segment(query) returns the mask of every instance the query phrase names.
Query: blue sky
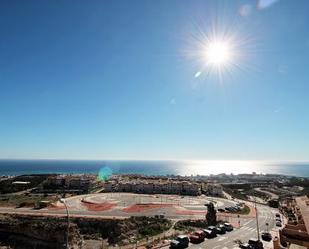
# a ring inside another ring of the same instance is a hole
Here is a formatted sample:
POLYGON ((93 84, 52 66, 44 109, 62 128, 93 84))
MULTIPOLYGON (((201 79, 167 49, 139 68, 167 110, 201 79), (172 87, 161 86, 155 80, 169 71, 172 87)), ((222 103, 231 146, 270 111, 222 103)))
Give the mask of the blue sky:
POLYGON ((258 160, 309 160, 309 30, 308 1, 263 1, 261 6, 255 1, 213 1, 139 0, 127 1, 114 0, 110 1, 1 1, 0 9, 0 158, 117 159, 217 159, 258 160), (238 49, 246 58, 236 62, 240 68, 224 73, 221 80, 216 76, 203 73, 197 78, 193 77, 203 66, 183 51, 195 51, 194 35, 197 28, 207 35, 214 26, 217 32, 227 29, 235 33, 238 39, 244 39, 246 44, 238 44, 238 49))

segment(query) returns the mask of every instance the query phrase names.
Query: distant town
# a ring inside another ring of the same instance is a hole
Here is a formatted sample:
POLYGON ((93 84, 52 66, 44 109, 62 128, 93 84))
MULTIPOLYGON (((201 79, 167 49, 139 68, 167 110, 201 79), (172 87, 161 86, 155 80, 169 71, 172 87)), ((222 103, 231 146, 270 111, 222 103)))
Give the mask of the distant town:
POLYGON ((182 241, 181 236, 186 235, 190 242, 187 246, 195 248, 196 244, 210 248, 218 247, 222 230, 228 248, 309 248, 309 179, 305 177, 298 177, 281 175, 259 174, 253 172, 252 174, 224 174, 205 176, 150 176, 134 174, 117 174, 103 180, 92 174, 40 174, 13 176, 0 176, 0 248, 11 248, 18 241, 23 241, 25 248, 100 248, 122 246, 129 248, 145 247, 149 248, 176 247, 182 241), (248 244, 257 243, 256 247, 244 247, 248 244), (55 229, 54 234, 47 233, 47 229, 55 229), (212 226, 216 227, 216 237, 211 230, 212 226), (228 232, 228 223, 235 229, 228 232), (210 218, 212 207, 215 218, 210 218), (251 237, 256 238, 258 242, 253 242, 251 237), (20 225, 26 229, 19 229, 20 225))

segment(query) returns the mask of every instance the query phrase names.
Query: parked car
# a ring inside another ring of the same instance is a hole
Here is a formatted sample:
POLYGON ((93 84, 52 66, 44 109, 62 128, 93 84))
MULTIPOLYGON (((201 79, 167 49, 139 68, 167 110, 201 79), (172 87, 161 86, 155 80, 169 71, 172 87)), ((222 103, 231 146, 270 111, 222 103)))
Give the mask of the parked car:
POLYGON ((226 207, 225 210, 229 212, 237 212, 241 210, 242 209, 238 206, 229 206, 231 207, 226 207))
POLYGON ((233 207, 236 211, 240 211, 241 209, 241 207, 239 206, 235 206, 233 207))
POLYGON ((263 247, 264 249, 263 244, 260 240, 253 238, 254 239, 250 239, 248 242, 248 243, 251 247, 253 249, 263 249, 263 247))
POLYGON ((225 227, 224 229, 223 229, 219 227, 216 227, 216 232, 217 234, 221 234, 221 235, 226 233, 225 227))
POLYGON ((221 208, 220 209, 219 207, 218 212, 225 212, 225 210, 221 208))
POLYGON ((210 230, 216 234, 217 234, 216 226, 208 226, 207 229, 210 230))
POLYGON ((249 243, 243 243, 245 244, 240 244, 239 247, 243 249, 252 249, 251 245, 247 244, 249 243))
POLYGON ((236 207, 231 207, 232 212, 237 212, 238 211, 236 207))
POLYGON ((282 225, 281 221, 277 221, 276 224, 277 227, 282 227, 282 225))
POLYGON ((199 237, 203 240, 204 240, 205 236, 205 234, 203 230, 197 230, 194 232, 194 236, 195 235, 199 237))
POLYGON ((226 212, 227 211, 231 211, 230 208, 232 207, 225 207, 226 212))
POLYGON ((203 229, 203 231, 205 235, 205 237, 209 239, 217 237, 216 236, 216 232, 211 230, 205 229, 203 229))
POLYGON ((225 231, 226 233, 226 229, 224 225, 223 224, 219 224, 218 226, 217 224, 217 227, 225 231))
POLYGON ((263 232, 261 235, 262 240, 267 241, 271 241, 272 239, 272 235, 268 232, 263 232))
POLYGON ((223 224, 227 232, 233 231, 233 226, 229 223, 225 223, 223 224))
POLYGON ((200 243, 205 239, 203 237, 203 239, 197 235, 196 236, 193 232, 193 234, 189 235, 190 242, 195 244, 200 243))
POLYGON ((278 213, 276 213, 275 216, 279 218, 282 216, 278 213))
POLYGON ((177 248, 184 248, 188 247, 189 243, 189 237, 186 235, 178 235, 176 239, 171 241, 170 244, 170 248, 176 249, 177 248))

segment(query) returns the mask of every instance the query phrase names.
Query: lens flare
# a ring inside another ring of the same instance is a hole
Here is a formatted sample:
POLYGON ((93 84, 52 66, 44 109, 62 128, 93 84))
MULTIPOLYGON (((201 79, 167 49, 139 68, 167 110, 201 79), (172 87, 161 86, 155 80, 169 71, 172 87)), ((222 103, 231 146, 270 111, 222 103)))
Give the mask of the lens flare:
POLYGON ((102 181, 107 181, 112 175, 112 169, 108 167, 104 167, 100 169, 98 175, 98 179, 102 181))

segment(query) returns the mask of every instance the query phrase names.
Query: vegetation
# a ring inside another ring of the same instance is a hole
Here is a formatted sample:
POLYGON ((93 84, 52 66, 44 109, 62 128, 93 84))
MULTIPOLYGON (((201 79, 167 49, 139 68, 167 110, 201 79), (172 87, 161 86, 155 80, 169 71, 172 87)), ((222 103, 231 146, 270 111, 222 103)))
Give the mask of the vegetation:
POLYGON ((233 197, 239 199, 244 200, 248 200, 248 196, 255 196, 260 198, 266 200, 270 199, 270 195, 267 194, 263 192, 255 190, 251 188, 247 188, 247 185, 246 188, 239 189, 235 188, 230 188, 230 186, 224 188, 224 191, 233 197))
MULTIPOLYGON (((126 244, 133 243, 138 240, 159 234, 171 228, 172 224, 170 220, 158 217, 131 217, 127 219, 104 219, 82 218, 70 218, 70 234, 75 235, 70 237, 70 241, 75 240, 77 244, 83 240, 81 239, 106 239, 111 244, 125 245, 126 244)), ((31 244, 30 248, 35 248, 33 244, 38 239, 50 246, 49 248, 61 248, 55 246, 55 243, 63 243, 65 237, 67 226, 66 218, 54 217, 47 217, 16 215, 0 215, 0 241, 1 239, 1 233, 6 232, 5 236, 9 237, 13 234, 20 237, 27 236, 27 243, 31 244)), ((36 248, 43 248, 44 247, 37 246, 36 248)))
POLYGON ((291 187, 294 186, 299 186, 304 188, 301 192, 302 195, 306 195, 309 196, 309 178, 292 177, 289 181, 289 183, 287 185, 291 187))
MULTIPOLYGON (((23 246, 17 247, 27 249, 33 248, 48 249, 63 248, 66 238, 67 223, 65 218, 51 217, 42 217, 22 215, 0 215, 0 240, 3 244, 7 246, 11 246, 15 248, 17 244, 23 246)), ((76 224, 71 223, 70 227, 70 231, 69 242, 78 245, 82 241, 78 230, 76 224)))
POLYGON ((0 181, 0 194, 14 193, 17 192, 22 191, 36 187, 47 179, 48 175, 47 175, 41 174, 43 175, 23 175, 15 177, 0 181), (17 181, 25 182, 29 182, 29 184, 14 184, 12 183, 17 181))
POLYGON ((98 239, 100 238, 107 239, 110 244, 126 244, 130 242, 132 238, 140 240, 149 236, 154 236, 163 232, 171 228, 172 224, 170 220, 164 218, 154 217, 144 217, 131 217, 127 219, 121 220, 117 220, 87 219, 72 219, 74 223, 76 223, 82 235, 87 238, 94 238, 98 239))
POLYGON ((206 220, 205 219, 197 220, 192 220, 188 219, 190 220, 181 220, 177 222, 174 226, 175 229, 178 230, 184 231, 188 230, 192 230, 189 228, 207 228, 208 224, 206 220))
MULTIPOLYGON (((211 201, 207 206, 207 210, 206 219, 196 220, 181 220, 176 223, 174 227, 176 230, 189 231, 196 227, 201 228, 207 228, 207 226, 213 226, 217 225, 217 212, 213 203, 211 201)), ((249 211, 250 213, 250 208, 249 211)))
POLYGON ((305 195, 307 195, 309 198, 309 185, 308 187, 304 187, 303 191, 302 189, 302 194, 305 195))
POLYGON ((19 195, 15 194, 7 194, 3 195, 0 195, 0 206, 4 206, 23 207, 35 207, 36 205, 37 204, 42 201, 55 201, 56 197, 54 197, 43 195, 36 194, 34 195, 28 194, 30 195, 22 194, 19 195))
POLYGON ((240 199, 243 200, 247 200, 248 198, 246 194, 244 193, 246 192, 241 191, 238 189, 232 189, 228 187, 224 188, 224 191, 230 195, 234 198, 240 199))
POLYGON ((150 221, 152 222, 147 221, 141 222, 143 223, 142 226, 139 227, 138 232, 143 236, 153 236, 161 233, 170 228, 171 225, 169 221, 168 223, 166 219, 166 221, 162 223, 157 220, 150 221))
POLYGON ((250 207, 246 205, 244 205, 244 207, 239 211, 235 213, 237 214, 246 215, 250 213, 250 207))
POLYGON ((213 203, 211 202, 207 205, 207 209, 206 220, 209 226, 210 225, 216 225, 217 223, 216 214, 216 210, 213 203))
POLYGON ((246 195, 259 197, 260 198, 264 200, 267 200, 271 198, 272 197, 268 194, 257 190, 252 189, 248 191, 246 191, 246 195))

